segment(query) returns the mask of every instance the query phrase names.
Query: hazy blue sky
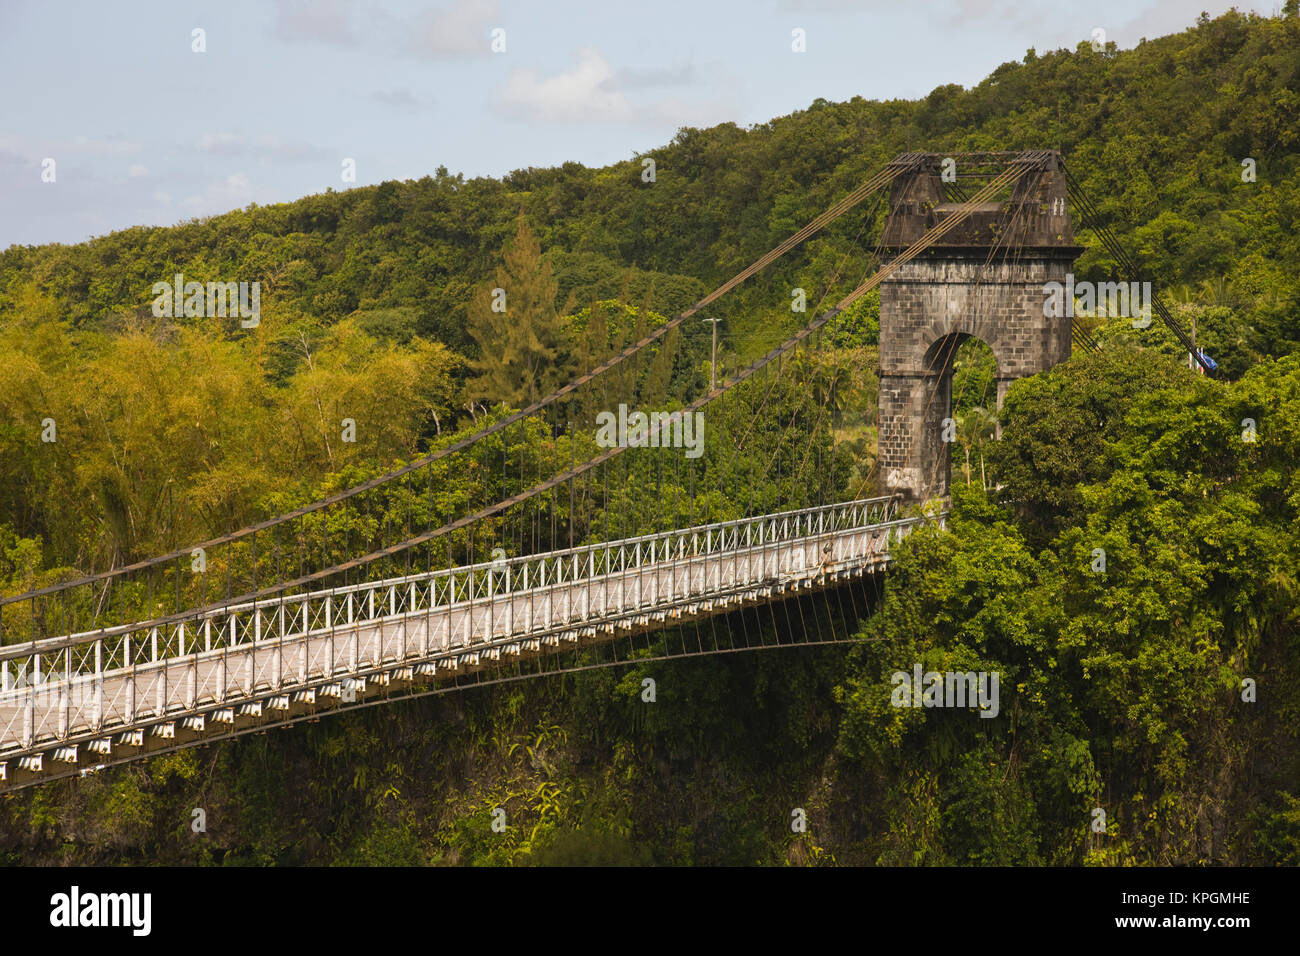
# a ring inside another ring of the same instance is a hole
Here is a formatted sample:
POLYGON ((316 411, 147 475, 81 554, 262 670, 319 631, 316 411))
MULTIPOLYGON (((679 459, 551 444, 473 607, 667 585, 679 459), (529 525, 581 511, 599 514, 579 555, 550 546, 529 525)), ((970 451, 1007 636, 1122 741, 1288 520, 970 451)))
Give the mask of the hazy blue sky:
POLYGON ((573 160, 599 166, 667 142, 681 126, 762 122, 825 99, 918 97, 945 83, 974 84, 1002 62, 1087 40, 1098 26, 1120 46, 1189 27, 1203 9, 1214 16, 1231 6, 1272 15, 1281 0, 736 0, 530 0, 375 0, 131 0, 83 2, 0 0, 0 245, 77 241, 136 224, 163 224, 342 187, 341 162, 354 157, 357 185, 424 176, 441 164, 472 177, 573 160), (807 53, 791 52, 791 30, 805 30, 807 53), (42 183, 42 159, 55 159, 56 182, 42 183), (206 53, 192 52, 193 29, 206 31, 206 53), (491 52, 493 29, 505 30, 505 53, 491 52))

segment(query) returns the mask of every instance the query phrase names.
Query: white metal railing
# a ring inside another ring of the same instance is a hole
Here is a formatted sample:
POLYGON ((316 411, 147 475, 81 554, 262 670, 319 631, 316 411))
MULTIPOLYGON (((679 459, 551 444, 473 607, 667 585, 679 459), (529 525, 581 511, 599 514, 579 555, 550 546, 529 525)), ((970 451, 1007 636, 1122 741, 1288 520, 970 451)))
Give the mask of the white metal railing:
MULTIPOLYGON (((727 558, 776 545, 795 543, 845 531, 875 530, 875 539, 883 549, 906 534, 920 519, 894 520, 898 499, 888 497, 829 505, 719 523, 521 557, 231 605, 176 617, 0 648, 0 707, 31 704, 38 690, 47 697, 62 687, 102 683, 105 672, 149 668, 173 659, 220 649, 287 641, 307 634, 436 611, 469 608, 468 623, 474 621, 473 606, 615 576, 625 577, 626 572, 707 556, 727 558)), ((15 739, 11 729, 0 728, 0 742, 15 739)), ((10 712, 11 723, 21 715, 10 712)))

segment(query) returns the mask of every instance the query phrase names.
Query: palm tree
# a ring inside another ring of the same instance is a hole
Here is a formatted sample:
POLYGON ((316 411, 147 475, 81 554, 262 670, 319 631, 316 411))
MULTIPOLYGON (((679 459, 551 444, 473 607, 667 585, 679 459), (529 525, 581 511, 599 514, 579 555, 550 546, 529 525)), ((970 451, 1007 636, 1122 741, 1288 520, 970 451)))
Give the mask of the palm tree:
POLYGON ((1231 308, 1236 306, 1237 298, 1230 288, 1226 277, 1220 276, 1213 279, 1206 279, 1201 281, 1198 299, 1203 303, 1209 305, 1225 306, 1231 308))
POLYGON ((965 463, 964 467, 967 486, 971 481, 970 463, 972 450, 981 449, 981 484, 984 488, 982 447, 985 441, 992 440, 996 432, 997 416, 984 406, 973 406, 964 412, 955 416, 956 432, 956 440, 965 453, 965 463))

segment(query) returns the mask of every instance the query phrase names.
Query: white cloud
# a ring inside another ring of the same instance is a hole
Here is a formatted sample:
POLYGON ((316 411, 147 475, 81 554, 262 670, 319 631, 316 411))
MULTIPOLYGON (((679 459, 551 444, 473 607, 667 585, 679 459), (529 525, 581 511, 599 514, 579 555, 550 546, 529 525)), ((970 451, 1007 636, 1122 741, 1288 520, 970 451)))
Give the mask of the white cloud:
POLYGON ((579 51, 577 67, 549 77, 542 77, 536 70, 519 68, 511 72, 497 97, 498 107, 509 113, 552 122, 620 122, 635 119, 636 112, 626 95, 613 87, 614 71, 598 50, 585 48, 579 51))
POLYGON ((200 214, 213 214, 243 207, 253 201, 253 190, 250 182, 246 175, 241 173, 234 173, 208 186, 203 193, 190 195, 181 201, 180 205, 184 208, 200 214))
POLYGON ((421 56, 454 57, 490 54, 490 30, 498 25, 499 9, 495 0, 457 0, 450 7, 426 11, 405 31, 407 51, 421 56))
POLYGON ((148 168, 139 164, 132 164, 128 167, 127 174, 129 178, 137 178, 147 176, 149 172, 148 168))
POLYGON ((576 66, 546 77, 534 69, 519 68, 512 71, 494 99, 497 110, 510 117, 558 123, 633 123, 676 127, 713 124, 734 118, 740 107, 737 85, 729 75, 715 68, 702 71, 689 61, 679 61, 669 68, 631 68, 615 71, 600 51, 587 47, 578 52, 576 66), (646 96, 647 91, 657 87, 693 87, 709 95, 680 96, 652 99, 646 96))
POLYGON ((389 55, 399 53, 426 59, 456 58, 490 54, 490 29, 499 25, 499 8, 496 0, 456 0, 410 15, 390 13, 378 0, 355 5, 345 0, 277 0, 274 32, 277 38, 288 43, 311 42, 337 47, 365 49, 389 55), (361 16, 353 17, 356 9, 364 10, 361 16))
POLYGON ((307 40, 339 46, 355 46, 358 40, 347 0, 278 0, 275 32, 281 39, 292 42, 307 40))

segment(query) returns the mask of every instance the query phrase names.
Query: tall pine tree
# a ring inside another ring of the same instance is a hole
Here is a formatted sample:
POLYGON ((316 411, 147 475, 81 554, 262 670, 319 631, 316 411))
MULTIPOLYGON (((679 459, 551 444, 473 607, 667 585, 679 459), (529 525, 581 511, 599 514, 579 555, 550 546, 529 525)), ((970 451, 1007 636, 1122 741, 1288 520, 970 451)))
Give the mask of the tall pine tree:
POLYGON ((466 398, 521 407, 548 393, 567 379, 571 371, 572 353, 566 327, 555 305, 558 287, 549 262, 541 256, 540 246, 521 213, 515 237, 503 249, 503 264, 496 269, 495 287, 481 289, 469 307, 469 332, 479 347, 479 355, 468 362, 472 375, 466 384, 466 398))

